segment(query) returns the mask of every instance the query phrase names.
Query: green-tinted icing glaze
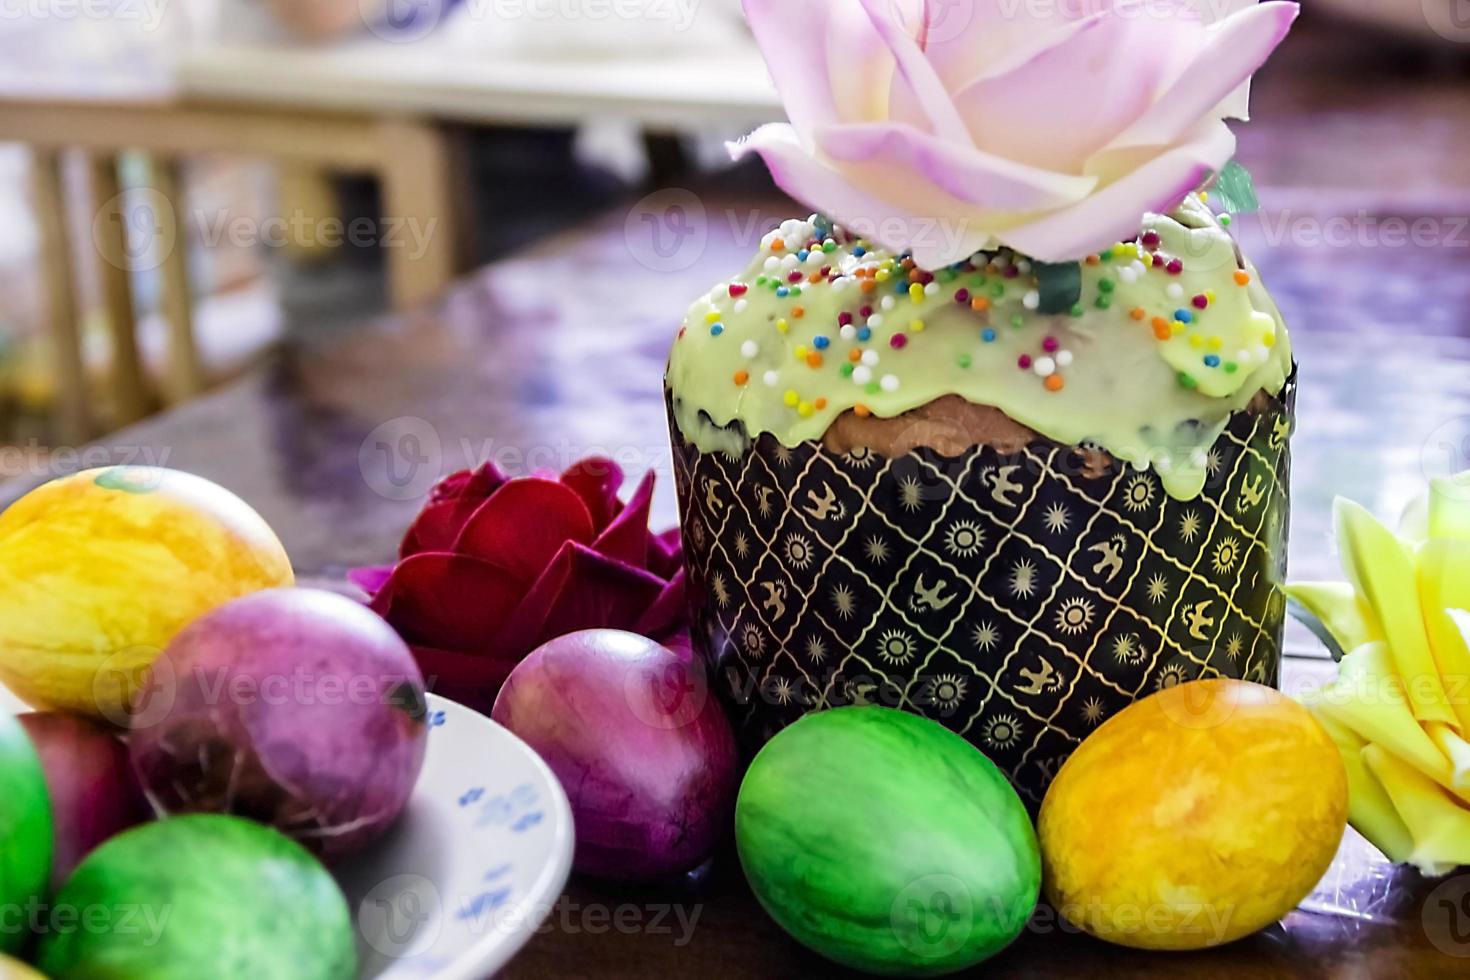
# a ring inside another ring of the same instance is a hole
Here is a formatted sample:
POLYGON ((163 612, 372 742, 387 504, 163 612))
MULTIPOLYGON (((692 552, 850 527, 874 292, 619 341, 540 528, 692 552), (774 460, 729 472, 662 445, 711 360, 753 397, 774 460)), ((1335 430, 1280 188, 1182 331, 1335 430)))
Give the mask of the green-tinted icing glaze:
POLYGON ((932 282, 913 283, 903 260, 837 232, 831 239, 812 221, 789 221, 763 238, 759 253, 741 276, 717 286, 690 308, 671 353, 668 376, 678 428, 703 451, 742 452, 745 438, 767 431, 787 445, 820 437, 839 414, 850 409, 890 418, 950 393, 990 406, 1062 444, 1092 443, 1135 465, 1155 467, 1169 493, 1178 498, 1198 496, 1205 478, 1205 455, 1233 411, 1243 408, 1260 389, 1279 394, 1291 370, 1291 350, 1279 313, 1248 262, 1242 267, 1233 240, 1202 201, 1193 195, 1170 215, 1147 215, 1138 241, 1118 244, 1082 265, 1082 295, 1073 310, 1053 316, 1036 312, 1037 290, 1027 259, 1007 253, 977 253, 969 262, 935 272, 932 282))
POLYGON ((1040 862, 1035 834, 1021 802, 997 767, 964 739, 935 722, 907 713, 879 707, 845 707, 808 715, 776 735, 755 758, 741 786, 736 811, 736 834, 741 863, 761 904, 794 938, 840 964, 878 974, 916 976, 944 974, 982 961, 1007 946, 1024 927, 1034 909, 1040 888, 1040 862))
POLYGON ((118 920, 103 920, 107 926, 50 931, 39 946, 38 965, 48 976, 144 980, 350 980, 357 975, 355 932, 347 901, 330 874, 305 848, 270 828, 230 815, 189 815, 140 826, 111 839, 85 858, 57 895, 55 909, 129 915, 125 929, 118 920))
POLYGON ((0 923, 0 953, 17 951, 27 940, 28 907, 43 899, 50 872, 53 850, 53 814, 41 761, 25 732, 13 716, 0 714, 0 911, 8 913, 0 923))

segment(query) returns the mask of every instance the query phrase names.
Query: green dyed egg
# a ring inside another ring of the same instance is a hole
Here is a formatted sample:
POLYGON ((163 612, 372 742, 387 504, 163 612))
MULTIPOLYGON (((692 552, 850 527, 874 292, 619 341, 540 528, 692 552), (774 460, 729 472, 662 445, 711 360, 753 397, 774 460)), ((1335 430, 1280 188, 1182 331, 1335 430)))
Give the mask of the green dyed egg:
POLYGON ((736 836, 741 861, 756 897, 775 920, 798 941, 842 965, 884 975, 931 976, 963 969, 996 954, 1018 936, 1034 911, 1040 888, 1040 862, 1036 837, 1026 809, 1002 773, 967 741, 934 722, 909 713, 877 707, 843 707, 806 716, 775 736, 755 758, 741 786, 736 809, 736 836))
POLYGON ((27 908, 42 900, 49 879, 53 844, 52 812, 43 768, 34 747, 16 719, 8 714, 0 714, 0 910, 11 913, 0 917, 0 953, 15 952, 23 945, 28 935, 25 925, 32 918, 27 908))
POLYGON ((326 869, 300 845, 272 829, 232 816, 195 814, 133 828, 102 845, 81 863, 55 899, 51 927, 41 944, 36 965, 53 978, 123 978, 145 980, 351 980, 357 971, 354 932, 346 899, 326 869))

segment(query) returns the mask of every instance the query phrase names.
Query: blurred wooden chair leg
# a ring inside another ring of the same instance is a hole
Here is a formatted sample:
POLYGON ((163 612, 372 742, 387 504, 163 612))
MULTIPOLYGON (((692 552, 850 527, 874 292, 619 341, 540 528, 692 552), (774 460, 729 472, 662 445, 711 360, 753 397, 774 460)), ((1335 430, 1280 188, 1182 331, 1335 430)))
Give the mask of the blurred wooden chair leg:
POLYGON ((341 223, 341 206, 330 174, 320 169, 292 162, 283 162, 277 168, 277 198, 289 231, 285 243, 286 256, 292 261, 299 263, 319 262, 329 259, 340 243, 322 232, 330 222, 341 223))
MULTIPOLYGON (((177 404, 202 392, 205 386, 205 376, 199 356, 194 326, 192 288, 188 269, 189 245, 186 222, 175 220, 172 234, 164 234, 158 244, 161 252, 160 281, 161 311, 169 330, 167 373, 164 388, 168 404, 177 404)), ((156 193, 171 204, 174 215, 187 214, 188 203, 180 161, 154 159, 151 164, 151 184, 156 193)))
POLYGON ((384 223, 380 237, 386 256, 390 301, 395 309, 404 310, 441 294, 456 274, 454 255, 460 237, 456 229, 452 157, 445 134, 435 125, 404 119, 388 119, 379 126, 384 158, 379 173, 382 189, 384 223))
POLYGON ((62 154, 50 150, 34 152, 32 159, 33 192, 39 240, 38 255, 45 299, 47 333, 56 375, 56 427, 59 441, 77 446, 92 436, 93 424, 86 384, 86 375, 76 298, 72 251, 68 226, 62 154))
MULTIPOLYGON (((453 214, 475 215, 478 202, 473 172, 472 128, 465 125, 454 125, 441 122, 438 126, 448 153, 447 175, 449 202, 453 214)), ((479 258, 478 231, 474 218, 466 221, 454 220, 451 229, 453 233, 452 252, 453 273, 457 276, 483 264, 479 258)))
POLYGON ((132 251, 139 245, 129 240, 129 217, 118 170, 119 159, 111 155, 97 155, 89 159, 91 198, 94 210, 92 237, 98 259, 99 285, 111 342, 110 378, 116 424, 126 425, 145 417, 154 407, 138 348, 134 299, 131 277, 136 255, 147 253, 132 251))

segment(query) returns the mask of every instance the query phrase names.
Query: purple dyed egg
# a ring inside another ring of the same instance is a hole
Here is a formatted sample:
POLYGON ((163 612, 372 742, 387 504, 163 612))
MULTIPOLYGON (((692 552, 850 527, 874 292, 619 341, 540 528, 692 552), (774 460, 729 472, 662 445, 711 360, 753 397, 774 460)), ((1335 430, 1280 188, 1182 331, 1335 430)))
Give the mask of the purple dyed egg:
POLYGON ((329 861, 357 852, 383 834, 406 807, 423 764, 427 735, 424 681, 407 646, 378 615, 342 595, 311 589, 276 589, 254 593, 213 610, 182 630, 152 667, 134 702, 129 754, 143 787, 153 804, 168 814, 205 812, 234 814, 274 826, 329 861))

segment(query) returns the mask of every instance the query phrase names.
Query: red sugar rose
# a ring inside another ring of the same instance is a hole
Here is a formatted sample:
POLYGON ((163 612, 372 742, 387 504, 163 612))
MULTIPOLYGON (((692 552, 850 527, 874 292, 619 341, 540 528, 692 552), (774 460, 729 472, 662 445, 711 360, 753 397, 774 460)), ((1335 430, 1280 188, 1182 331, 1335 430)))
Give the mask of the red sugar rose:
POLYGON ((625 505, 618 497, 624 474, 612 460, 589 456, 556 478, 541 476, 510 479, 491 463, 447 477, 431 491, 429 500, 404 537, 397 565, 352 570, 349 577, 371 595, 370 606, 388 621, 409 644, 435 692, 487 712, 514 665, 543 642, 566 633, 594 627, 621 628, 663 640, 685 624, 684 574, 677 528, 655 535, 647 529, 655 475, 649 471, 625 505))

